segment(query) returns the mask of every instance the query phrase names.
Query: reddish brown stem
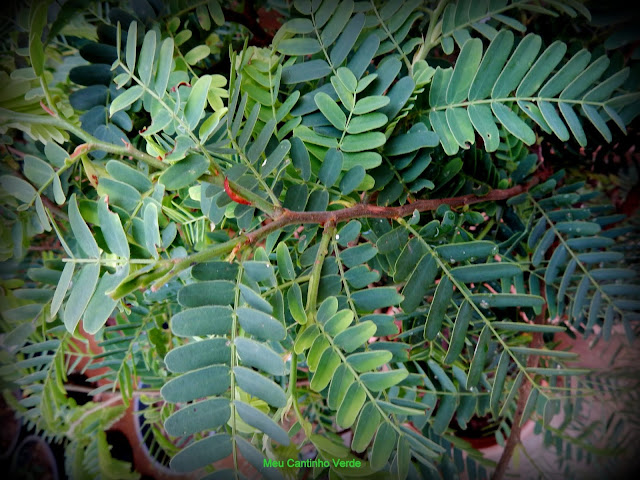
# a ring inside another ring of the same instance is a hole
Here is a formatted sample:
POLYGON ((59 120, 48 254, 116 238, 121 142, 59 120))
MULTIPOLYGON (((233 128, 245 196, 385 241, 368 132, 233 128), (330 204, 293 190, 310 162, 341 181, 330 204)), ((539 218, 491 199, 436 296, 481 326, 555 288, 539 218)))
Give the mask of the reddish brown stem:
MULTIPOLYGON (((528 399, 532 388, 531 382, 525 377, 519 389, 517 403, 510 434, 505 445, 505 447, 492 477, 492 480, 503 480, 516 447, 520 442, 521 427, 520 425, 526 405, 528 399)), ((535 348, 540 348, 544 345, 543 334, 539 332, 535 332, 532 336, 530 347, 535 348)), ((535 368, 538 364, 539 357, 535 355, 530 355, 527 360, 527 368, 535 368)), ((536 319, 535 323, 543 323, 545 318, 544 310, 536 319)))
POLYGON ((416 210, 422 212, 435 210, 442 205, 448 205, 452 207, 457 207, 485 202, 505 200, 525 192, 537 184, 540 180, 536 177, 525 185, 520 185, 507 189, 496 189, 483 196, 472 194, 441 199, 426 199, 418 200, 413 203, 395 207, 383 207, 366 204, 358 204, 352 207, 334 211, 323 211, 295 212, 284 208, 281 215, 265 226, 247 235, 250 243, 277 229, 291 224, 325 224, 329 222, 336 224, 343 221, 347 221, 356 218, 388 218, 395 219, 409 216, 416 210))
POLYGON ((440 199, 429 199, 419 200, 413 203, 397 207, 383 207, 365 204, 358 204, 352 207, 334 211, 322 211, 296 212, 286 209, 277 209, 278 214, 272 221, 250 233, 245 234, 178 260, 170 271, 154 283, 151 290, 159 288, 180 272, 199 262, 209 261, 219 255, 228 253, 241 243, 245 245, 251 245, 275 231, 289 225, 314 224, 324 225, 332 224, 357 218, 390 218, 395 219, 409 216, 416 210, 420 212, 435 210, 441 205, 456 207, 492 201, 506 200, 527 191, 539 182, 539 178, 535 177, 527 184, 501 190, 494 190, 483 196, 471 194, 462 196, 440 199))

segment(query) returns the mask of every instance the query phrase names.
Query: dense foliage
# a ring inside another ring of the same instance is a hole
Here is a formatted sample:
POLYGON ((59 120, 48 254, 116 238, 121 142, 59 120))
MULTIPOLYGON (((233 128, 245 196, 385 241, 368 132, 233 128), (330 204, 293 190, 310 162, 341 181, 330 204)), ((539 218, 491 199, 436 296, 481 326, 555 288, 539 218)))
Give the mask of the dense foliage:
MULTIPOLYGON (((44 436, 66 443, 66 471, 70 478, 138 478, 127 464, 111 458, 104 431, 123 414, 130 401, 140 403, 156 457, 171 456, 171 468, 183 472, 201 469, 212 478, 238 478, 237 463, 242 456, 267 479, 303 475, 285 463, 288 458, 359 459, 360 469, 330 464, 331 478, 356 476, 388 478, 485 477, 496 466, 456 435, 476 417, 492 418, 500 444, 531 417, 566 457, 585 449, 585 442, 562 433, 581 413, 581 399, 597 390, 587 370, 573 367, 574 353, 554 348, 557 331, 605 342, 619 324, 632 342, 638 332, 639 287, 633 250, 638 229, 601 194, 610 184, 589 172, 591 155, 618 145, 639 110, 637 51, 621 33, 602 46, 583 47, 589 31, 599 38, 588 11, 578 0, 395 1, 275 0, 261 5, 259 20, 249 6, 175 0, 92 1, 89 5, 71 0, 62 4, 37 1, 15 12, 14 25, 2 40, 0 127, 3 148, 1 229, 2 289, 2 388, 13 407, 44 436), (89 372, 92 401, 80 406, 68 393, 68 374, 89 372), (543 22, 568 22, 583 26, 550 38, 543 22), (264 25, 268 14, 283 24, 274 35, 264 25), (264 468, 264 458, 285 462, 282 468, 264 468), (98 342, 96 350, 87 346, 90 335, 98 342), (560 413, 563 425, 548 426, 560 413)), ((618 425, 615 419, 585 433, 607 435, 618 425)))

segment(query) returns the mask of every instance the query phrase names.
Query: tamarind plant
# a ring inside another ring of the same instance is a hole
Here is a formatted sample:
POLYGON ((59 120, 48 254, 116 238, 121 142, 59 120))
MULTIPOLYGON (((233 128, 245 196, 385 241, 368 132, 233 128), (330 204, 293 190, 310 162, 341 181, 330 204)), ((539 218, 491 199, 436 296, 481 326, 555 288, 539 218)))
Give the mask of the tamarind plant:
MULTIPOLYGON (((171 469, 217 479, 259 475, 265 478, 435 478, 502 478, 518 441, 521 426, 530 419, 565 461, 583 453, 593 463, 601 452, 564 431, 580 414, 584 398, 597 391, 591 371, 575 367, 576 354, 557 347, 556 332, 607 342, 619 324, 631 343, 638 334, 637 224, 609 203, 603 183, 588 176, 590 153, 620 142, 639 110, 637 51, 620 35, 613 42, 627 54, 605 52, 596 27, 550 35, 543 25, 590 25, 590 13, 579 0, 388 1, 272 0, 261 5, 149 0, 56 3, 36 0, 15 12, 12 29, 2 38, 0 125, 2 136, 2 379, 6 401, 43 436, 65 443, 68 478, 139 478, 128 463, 112 458, 104 432, 136 401, 154 456, 171 458, 171 469), (496 465, 462 438, 473 417, 494 420, 505 454, 496 465), (80 406, 69 394, 69 374, 87 372, 91 401, 80 406), (259 22, 270 14, 282 26, 271 34, 259 22), (241 471, 241 457, 256 470, 241 471)), ((617 423, 615 418, 601 429, 585 427, 585 434, 608 435, 617 423)))

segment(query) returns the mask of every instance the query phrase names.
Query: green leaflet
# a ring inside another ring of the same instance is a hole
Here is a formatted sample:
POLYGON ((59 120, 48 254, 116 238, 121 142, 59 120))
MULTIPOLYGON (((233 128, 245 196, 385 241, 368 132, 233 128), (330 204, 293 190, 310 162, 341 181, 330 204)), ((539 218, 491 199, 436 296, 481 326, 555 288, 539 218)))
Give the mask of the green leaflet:
POLYGON ((174 40, 170 36, 163 41, 159 54, 157 71, 156 73, 154 89, 156 93, 162 97, 166 90, 172 66, 174 47, 174 40))
POLYGON ((404 478, 408 475, 410 464, 411 456, 411 452, 409 448, 409 444, 407 439, 405 436, 401 436, 398 438, 398 442, 396 450, 396 456, 392 464, 396 471, 398 478, 404 478))
POLYGON ((462 101, 468 97, 470 87, 481 60, 482 54, 482 42, 478 39, 470 39, 464 45, 460 53, 447 88, 446 99, 447 103, 457 103, 462 101))
POLYGON ((103 197, 98 203, 98 216, 102 233, 111 252, 121 257, 128 259, 130 255, 129 244, 119 217, 116 213, 110 211, 107 204, 107 199, 103 197))
POLYGON ((230 307, 216 306, 202 306, 194 308, 186 309, 173 316, 171 320, 171 330, 176 335, 185 337, 217 334, 222 335, 230 332, 232 321, 232 311, 230 307))
POLYGON ((333 376, 341 361, 337 353, 331 348, 326 348, 323 352, 318 362, 317 367, 311 380, 310 385, 311 389, 318 392, 321 391, 328 386, 333 376))
POLYGON ((541 38, 533 34, 529 34, 521 41, 504 68, 493 87, 491 94, 492 98, 500 98, 504 97, 514 90, 515 90, 524 76, 533 64, 541 46, 541 38))
POLYGON ((318 59, 288 66, 283 68, 282 77, 282 84, 294 84, 307 81, 310 81, 325 77, 331 73, 331 68, 325 60, 318 59))
POLYGON ((258 429, 266 434, 274 440, 283 445, 289 445, 290 442, 287 434, 282 428, 266 415, 252 406, 239 400, 235 400, 234 404, 239 416, 248 424, 258 429))
POLYGON ((528 145, 532 145, 535 141, 535 134, 510 108, 500 103, 494 102, 491 105, 492 110, 497 119, 510 133, 528 145))
POLYGON ((303 325, 307 323, 307 318, 303 303, 302 294, 300 286, 297 283, 292 285, 289 289, 287 293, 287 300, 290 312, 294 319, 299 323, 303 325))
POLYGON ((438 266, 436 261, 430 254, 425 254, 416 265, 405 285, 402 291, 404 299, 401 304, 403 310, 409 312, 414 310, 419 306, 428 290, 433 284, 438 272, 438 266))
POLYGON ((141 97, 144 92, 144 90, 142 86, 137 85, 130 88, 123 92, 114 99, 109 108, 109 113, 111 117, 116 113, 121 110, 125 109, 135 102, 141 97))
POLYGON ((97 190, 101 196, 105 195, 109 197, 109 201, 110 205, 120 207, 129 212, 133 212, 138 206, 141 200, 141 196, 137 189, 127 183, 108 178, 100 178, 97 190))
POLYGON ((139 58, 137 63, 138 67, 138 72, 143 85, 150 86, 151 76, 153 72, 154 60, 156 49, 156 32, 153 30, 149 30, 145 35, 141 49, 139 58))
POLYGON ((544 299, 537 295, 502 293, 496 294, 475 294, 471 295, 471 299, 482 308, 487 308, 491 307, 502 308, 514 307, 518 306, 523 307, 541 307, 544 303, 544 299))
POLYGON ((257 139, 251 146, 247 152, 247 157, 250 162, 255 163, 262 154, 263 154, 268 142, 270 139, 274 131, 276 123, 274 119, 271 119, 262 129, 257 139))
POLYGON ((156 259, 158 256, 156 247, 162 245, 158 221, 158 214, 156 205, 152 203, 148 203, 144 210, 144 223, 145 247, 156 259))
POLYGON ((206 45, 198 45, 187 52, 184 56, 186 62, 190 65, 194 65, 196 64, 205 58, 210 55, 210 48, 206 45))
POLYGON ((342 152, 331 147, 327 152, 322 162, 320 169, 318 173, 318 177, 323 184, 327 187, 333 186, 337 180, 343 165, 343 156, 342 152))
POLYGON ((234 292, 235 284, 228 281, 220 280, 214 281, 204 281, 187 285, 178 291, 178 302, 185 307, 198 307, 206 305, 228 305, 232 303, 234 299, 234 292))
POLYGON ((162 397, 168 402, 173 403, 188 402, 199 398, 221 394, 229 388, 230 384, 230 370, 228 366, 224 365, 212 365, 196 370, 191 371, 168 381, 161 389, 162 397))
POLYGON ((117 269, 115 273, 105 273, 99 281, 97 285, 94 293, 84 313, 83 322, 83 327, 86 332, 90 334, 95 334, 103 327, 116 308, 117 302, 107 295, 108 292, 116 288, 127 276, 130 270, 129 264, 125 264, 117 269))
POLYGON ((363 388, 356 382, 353 382, 347 391, 342 403, 338 409, 336 419, 337 424, 342 428, 348 428, 352 426, 366 399, 366 394, 363 388))
POLYGON ((390 103, 389 97, 385 96, 367 96, 357 101, 353 110, 353 114, 360 115, 365 114, 379 109, 386 106, 390 103))
POLYGON ((275 407, 284 407, 286 403, 286 396, 283 390, 277 384, 265 377, 254 371, 244 367, 236 366, 233 371, 237 384, 240 388, 251 395, 261 399, 275 407))
POLYGON ((311 38, 294 38, 283 40, 277 45, 277 51, 283 54, 293 56, 311 55, 317 53, 321 50, 321 46, 317 39, 311 38))
POLYGON ((499 405, 506 379, 506 377, 510 361, 510 357, 507 351, 503 351, 500 357, 494 378, 493 386, 491 391, 490 402, 490 407, 495 416, 497 414, 499 405))
POLYGON ((41 38, 42 33, 47 24, 47 15, 48 5, 44 2, 36 2, 31 5, 29 13, 29 54, 34 72, 38 76, 43 75, 45 59, 44 47, 41 38))
POLYGON ((342 310, 334 315, 325 323, 324 328, 325 332, 332 337, 345 330, 352 322, 354 318, 354 313, 350 310, 342 310))
POLYGON ((341 260, 344 265, 350 268, 354 267, 370 260, 377 254, 377 248, 368 243, 364 243, 357 246, 348 248, 340 253, 341 260))
POLYGON ((278 271, 281 277, 285 280, 291 280, 295 279, 295 271, 293 263, 287 247, 285 243, 280 243, 276 250, 277 257, 278 271))
MULTIPOLYGON (((194 266, 191 271, 193 278, 199 281, 224 280, 234 281, 237 277, 238 267, 238 263, 231 263, 224 261, 212 261, 208 262, 200 263, 194 266)), ((238 285, 242 289, 243 285, 238 285)))
POLYGON ((591 55, 588 51, 583 49, 575 54, 542 88, 538 94, 542 97, 551 97, 561 92, 579 73, 583 71, 591 59, 591 55))
POLYGON ((331 318, 336 314, 338 307, 338 303, 335 297, 329 297, 323 301, 319 307, 317 312, 316 317, 319 323, 324 324, 331 318))
POLYGON ((397 293, 396 289, 393 287, 378 287, 365 290, 361 290, 353 293, 351 297, 358 308, 363 311, 371 311, 380 308, 397 305, 402 302, 404 298, 403 295, 397 293))
POLYGON ((327 120, 336 128, 342 131, 346 128, 346 116, 342 110, 333 99, 323 92, 320 92, 315 95, 315 102, 318 107, 327 120))
POLYGON ((97 244, 92 234, 80 213, 78 208, 75 194, 71 196, 69 203, 69 222, 74 236, 82 249, 91 257, 97 258, 100 254, 97 244))
POLYGON ((487 325, 485 325, 478 340, 468 374, 465 388, 469 389, 472 387, 476 386, 479 381, 485 366, 485 362, 488 346, 491 336, 491 332, 487 325))
POLYGON ((449 278, 450 277, 444 276, 440 281, 436 289, 433 300, 431 304, 425 325, 424 332, 425 338, 428 340, 434 340, 439 331, 452 298, 453 290, 453 284, 449 278))
POLYGON ((379 128, 385 125, 388 121, 387 115, 377 112, 357 116, 352 118, 347 127, 347 132, 350 134, 356 134, 365 132, 379 128))
POLYGON ((97 285, 100 271, 100 264, 86 264, 81 270, 73 286, 65 307, 63 318, 64 324, 68 332, 73 333, 93 294, 97 285))
POLYGON ((481 62, 470 87, 468 96, 469 100, 475 100, 487 98, 490 94, 492 89, 506 62, 512 47, 514 40, 514 36, 512 32, 508 30, 502 30, 491 42, 481 62))
POLYGON ((236 310, 240 326, 249 334, 260 340, 272 340, 276 341, 283 340, 286 335, 285 329, 281 323, 272 316, 260 311, 251 308, 241 307, 236 310))
POLYGON ((150 190, 153 186, 151 182, 146 175, 124 163, 116 160, 111 160, 107 162, 106 167, 107 172, 115 179, 127 183, 137 189, 140 193, 144 193, 150 190))
POLYGON ((307 357, 307 363, 309 366, 310 371, 316 371, 320 361, 320 359, 325 350, 329 347, 329 342, 327 338, 323 335, 315 336, 308 354, 307 357))
POLYGON ((599 78, 605 71, 609 65, 609 59, 604 55, 596 60, 583 71, 564 88, 560 95, 560 99, 570 99, 578 97, 581 94, 599 78))
POLYGON ((469 324, 472 318, 473 311, 469 302, 465 300, 460 306, 454 325, 453 331, 450 338, 447 353, 443 361, 446 364, 452 364, 459 356, 464 346, 464 341, 466 337, 469 324))
MULTIPOLYGON (((330 60, 333 65, 339 65, 346 59, 348 54, 352 51, 354 46, 365 23, 365 17, 361 12, 352 17, 344 28, 343 32, 333 46, 330 52, 330 60)), ((341 72, 339 68, 338 73, 341 72)))
POLYGON ((557 40, 546 49, 523 79, 516 92, 516 96, 528 96, 536 92, 549 75, 560 62, 564 56, 567 49, 567 45, 557 40))
POLYGON ((164 424, 167 433, 174 436, 186 436, 204 430, 213 430, 227 422, 231 413, 228 400, 224 398, 215 398, 197 402, 184 407, 167 418, 164 424))
POLYGON ((348 195, 359 187, 362 183, 365 178, 366 173, 364 168, 360 165, 356 165, 349 169, 348 172, 344 175, 339 184, 342 195, 348 195))
POLYGON ((334 340, 335 345, 347 352, 351 352, 362 345, 372 337, 376 331, 377 327, 372 321, 366 321, 358 324, 345 330, 335 337, 334 340))
POLYGON ((457 267, 451 269, 451 275, 457 280, 464 283, 479 282, 484 282, 517 275, 522 272, 522 268, 518 264, 512 263, 499 262, 493 263, 473 265, 457 267))
POLYGON ((360 152, 376 148, 382 146, 386 141, 385 134, 378 132, 368 132, 354 135, 346 135, 340 147, 345 152, 360 152))
POLYGON ((137 48, 137 22, 133 21, 129 26, 127 38, 126 51, 125 57, 127 66, 130 71, 133 72, 135 68, 136 64, 137 48))
POLYGON ((333 44, 347 24, 353 11, 354 5, 353 0, 346 0, 339 3, 337 8, 330 19, 322 30, 321 39, 323 45, 327 46, 333 44))
POLYGON ((375 470, 380 470, 385 466, 395 446, 397 435, 392 426, 385 422, 381 424, 377 431, 371 454, 371 467, 375 470))
POLYGON ((312 346, 319 334, 319 328, 315 325, 310 326, 312 327, 307 328, 299 334, 294 345, 294 350, 298 355, 307 349, 312 346))
POLYGON ((408 376, 408 370, 390 370, 388 371, 363 373, 360 378, 364 385, 370 390, 375 392, 385 390, 397 384, 403 380, 408 376))
POLYGON ((168 352, 165 358, 165 362, 170 372, 177 373, 187 372, 218 363, 230 363, 230 357, 231 351, 226 338, 214 338, 200 341, 193 341, 185 345, 175 348, 168 352))
POLYGON ((355 429, 351 445, 351 449, 359 453, 364 451, 371 441, 382 419, 375 405, 371 402, 367 402, 361 411, 355 429))
POLYGON ((58 282, 51 302, 50 313, 50 317, 53 319, 59 310, 69 287, 75 270, 75 264, 72 262, 68 262, 65 266, 58 282))
POLYGON ((250 443, 240 436, 236 436, 236 445, 239 451, 244 458, 258 471, 260 476, 268 480, 284 480, 284 478, 278 469, 265 467, 264 462, 266 459, 260 451, 250 443))
POLYGON ((434 248, 440 257, 451 263, 461 262, 467 260, 472 260, 486 258, 497 253, 498 249, 497 245, 492 242, 486 241, 474 241, 470 242, 464 242, 441 245, 434 248))
POLYGON ((195 128, 203 114, 207 99, 207 95, 211 82, 211 76, 207 75, 202 75, 193 86, 187 100, 184 111, 185 119, 188 126, 192 131, 195 128))
POLYGON ((209 162, 204 156, 197 154, 190 154, 184 159, 174 164, 162 173, 158 181, 164 185, 167 190, 176 190, 191 185, 203 174, 209 169, 209 162))
POLYGON ((235 339, 236 350, 243 364, 260 369, 272 375, 279 376, 285 374, 285 366, 282 358, 266 345, 247 338, 239 337, 235 339))
POLYGON ((329 407, 336 411, 342 403, 347 391, 355 379, 354 375, 346 364, 340 364, 334 372, 332 377, 327 400, 329 407))
POLYGON ((173 470, 180 472, 190 472, 227 457, 232 453, 232 448, 231 437, 226 434, 215 434, 193 443, 175 455, 172 459, 170 465, 173 470))

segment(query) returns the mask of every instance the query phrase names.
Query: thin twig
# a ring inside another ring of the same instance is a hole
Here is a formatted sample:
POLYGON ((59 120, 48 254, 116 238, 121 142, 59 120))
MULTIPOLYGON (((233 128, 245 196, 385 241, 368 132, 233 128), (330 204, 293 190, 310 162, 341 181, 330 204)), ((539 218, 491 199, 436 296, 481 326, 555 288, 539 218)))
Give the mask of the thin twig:
POLYGON ((195 264, 211 260, 242 246, 254 244, 274 231, 289 225, 338 223, 357 218, 383 218, 398 219, 412 215, 415 210, 422 212, 435 210, 442 205, 457 207, 486 202, 505 200, 526 192, 540 181, 535 177, 525 185, 519 185, 506 189, 496 189, 482 196, 471 194, 462 196, 439 199, 426 199, 418 200, 413 203, 395 207, 383 207, 367 204, 358 204, 352 207, 334 211, 321 211, 299 212, 284 209, 269 223, 249 233, 235 237, 226 242, 214 246, 181 259, 176 259, 173 268, 153 284, 152 290, 155 291, 164 285, 177 274, 195 264))
MULTIPOLYGON (((514 415, 510 434, 491 480, 503 480, 516 447, 520 443, 521 425, 520 425, 526 405, 528 399, 532 388, 531 383, 526 377, 519 388, 515 414, 514 415)), ((543 334, 540 332, 535 332, 532 336, 530 347, 535 348, 540 348, 544 345, 543 334)), ((539 357, 535 355, 530 355, 527 360, 527 368, 535 368, 538 364, 539 357)), ((536 319, 535 323, 544 323, 545 315, 545 310, 536 319)))

